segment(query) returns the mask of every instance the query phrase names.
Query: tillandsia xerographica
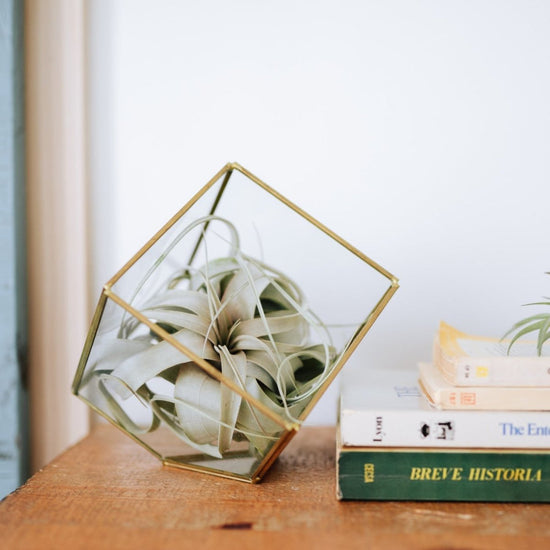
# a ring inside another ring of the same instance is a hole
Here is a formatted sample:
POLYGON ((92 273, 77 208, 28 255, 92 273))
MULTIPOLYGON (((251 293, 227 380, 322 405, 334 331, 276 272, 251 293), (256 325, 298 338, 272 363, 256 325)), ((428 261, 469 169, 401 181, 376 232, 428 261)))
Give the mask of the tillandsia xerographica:
MULTIPOLYGON (((206 216, 189 225, 174 238, 137 286, 130 302, 133 307, 195 355, 201 358, 225 377, 281 417, 293 421, 300 415, 333 367, 336 355, 327 328, 307 306, 302 292, 294 282, 281 272, 245 254, 240 248, 237 230, 228 220, 214 216, 206 216), (229 254, 209 260, 205 243, 205 262, 199 267, 179 265, 155 292, 148 295, 142 291, 146 283, 182 238, 195 228, 202 229, 202 238, 206 233, 205 228, 213 222, 221 224, 229 231, 229 254)), ((264 453, 282 430, 281 425, 260 412, 238 394, 212 376, 152 330, 144 330, 143 324, 134 316, 124 312, 115 337, 95 340, 88 362, 86 383, 96 378, 99 390, 113 419, 133 435, 151 431, 163 424, 185 442, 203 453, 220 458, 229 450, 233 440, 248 440, 258 452, 264 453), (147 422, 136 422, 124 406, 130 400, 141 404, 149 413, 147 422)))

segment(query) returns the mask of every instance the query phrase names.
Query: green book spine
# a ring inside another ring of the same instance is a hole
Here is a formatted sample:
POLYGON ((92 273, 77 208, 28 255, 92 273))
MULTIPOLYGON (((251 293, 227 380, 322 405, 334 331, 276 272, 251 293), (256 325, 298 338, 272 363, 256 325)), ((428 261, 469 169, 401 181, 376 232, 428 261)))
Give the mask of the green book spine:
POLYGON ((337 460, 338 497, 345 500, 421 500, 444 501, 550 502, 550 451, 484 451, 459 449, 455 450, 364 448, 340 448, 337 460))

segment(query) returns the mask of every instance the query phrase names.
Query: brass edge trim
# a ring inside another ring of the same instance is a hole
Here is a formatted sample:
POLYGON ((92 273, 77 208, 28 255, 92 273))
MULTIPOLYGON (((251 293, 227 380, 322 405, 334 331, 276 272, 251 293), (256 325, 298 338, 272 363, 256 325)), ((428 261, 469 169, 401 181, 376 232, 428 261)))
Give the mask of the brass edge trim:
POLYGON ((262 461, 255 472, 252 475, 254 482, 259 482, 275 461, 284 449, 296 434, 300 426, 296 426, 295 429, 288 431, 281 437, 262 461))
MULTIPOLYGON (((209 214, 211 216, 215 213, 227 186, 230 178, 234 170, 231 167, 225 174, 224 178, 222 182, 219 190, 210 209, 209 214)), ((208 221, 204 224, 203 231, 201 231, 191 255, 188 261, 188 265, 192 265, 192 264, 201 244, 205 237, 206 232, 210 224, 210 221, 208 221)))
POLYGON ((231 163, 232 168, 240 172, 262 188, 315 226, 337 242, 346 248, 355 255, 364 261, 391 281, 392 285, 397 284, 398 279, 387 270, 345 240, 309 214, 243 167, 237 163, 231 163))
POLYGON ((204 466, 200 466, 186 463, 181 463, 169 458, 166 458, 161 460, 165 467, 192 471, 196 472, 205 473, 223 478, 243 482, 254 483, 254 479, 244 475, 234 474, 220 470, 218 470, 204 466))
POLYGON ((232 171, 233 167, 231 163, 228 163, 205 185, 158 231, 154 235, 149 241, 136 252, 132 257, 105 285, 105 289, 109 289, 133 266, 146 251, 150 248, 189 210, 226 172, 232 171))
POLYGON ((79 361, 72 385, 71 390, 73 394, 77 395, 77 391, 82 379, 92 346, 95 340, 100 323, 107 301, 107 294, 102 290, 91 323, 79 361))
POLYGON ((105 289, 105 294, 121 307, 153 331, 158 336, 169 343, 182 353, 193 361, 208 374, 225 385, 257 408, 262 413, 286 430, 294 429, 295 423, 286 422, 266 406, 230 380, 223 376, 220 372, 179 342, 168 333, 156 324, 152 322, 140 312, 127 303, 110 289, 105 289))
POLYGON ((344 365, 363 339, 398 288, 398 284, 393 282, 385 292, 377 304, 368 316, 360 331, 353 337, 348 347, 342 355, 339 361, 320 387, 311 400, 302 412, 299 419, 302 422, 307 417, 336 377, 341 371, 344 365))
POLYGON ((101 416, 121 432, 130 438, 137 443, 146 450, 155 456, 158 460, 163 461, 163 456, 136 436, 119 425, 115 420, 110 417, 86 398, 80 394, 77 394, 77 397, 85 403, 95 412, 101 416))

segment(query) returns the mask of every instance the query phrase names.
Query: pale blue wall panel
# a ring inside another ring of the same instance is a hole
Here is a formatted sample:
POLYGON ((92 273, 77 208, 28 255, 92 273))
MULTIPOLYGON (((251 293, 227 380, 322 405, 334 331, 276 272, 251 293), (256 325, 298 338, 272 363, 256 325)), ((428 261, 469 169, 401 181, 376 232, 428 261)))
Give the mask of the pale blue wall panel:
POLYGON ((22 2, 15 0, 0 0, 0 260, 0 498, 15 489, 26 478, 28 461, 27 434, 26 393, 22 383, 26 353, 26 289, 24 191, 23 97, 22 12, 22 2))

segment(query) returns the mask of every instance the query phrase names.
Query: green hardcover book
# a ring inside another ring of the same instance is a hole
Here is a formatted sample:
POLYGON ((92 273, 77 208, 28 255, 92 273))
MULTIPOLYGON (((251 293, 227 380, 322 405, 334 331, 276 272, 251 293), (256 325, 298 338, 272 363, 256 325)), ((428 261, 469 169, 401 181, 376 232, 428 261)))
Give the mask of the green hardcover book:
POLYGON ((435 449, 405 448, 343 447, 339 446, 337 454, 337 470, 338 498, 346 500, 412 500, 457 501, 550 502, 550 451, 541 450, 435 449))

